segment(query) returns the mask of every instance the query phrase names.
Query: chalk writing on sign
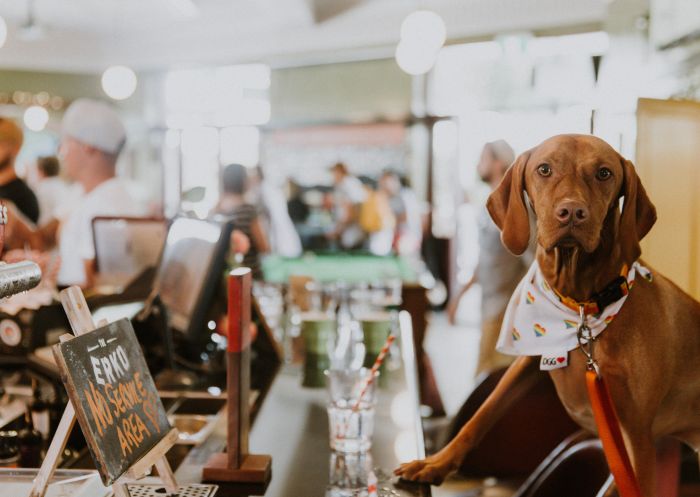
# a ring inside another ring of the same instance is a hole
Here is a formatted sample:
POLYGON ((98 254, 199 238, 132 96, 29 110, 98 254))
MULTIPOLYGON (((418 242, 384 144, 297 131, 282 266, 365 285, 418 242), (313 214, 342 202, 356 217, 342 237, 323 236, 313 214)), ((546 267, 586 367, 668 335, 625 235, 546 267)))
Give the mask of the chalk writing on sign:
POLYGON ((130 322, 124 319, 58 345, 54 349, 70 399, 74 404, 79 421, 94 460, 105 484, 111 484, 167 434, 170 428, 166 415, 130 322))

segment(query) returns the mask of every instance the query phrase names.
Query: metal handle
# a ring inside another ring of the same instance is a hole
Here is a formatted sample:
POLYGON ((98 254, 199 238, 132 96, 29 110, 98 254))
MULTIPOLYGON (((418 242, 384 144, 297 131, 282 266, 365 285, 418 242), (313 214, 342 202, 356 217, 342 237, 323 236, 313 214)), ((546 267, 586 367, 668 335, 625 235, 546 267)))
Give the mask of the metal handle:
POLYGON ((593 356, 593 346, 595 338, 592 334, 592 332, 587 323, 587 319, 584 306, 582 304, 579 308, 580 322, 577 329, 577 338, 580 349, 586 357, 587 359, 586 365, 588 370, 595 371, 596 375, 600 377, 600 373, 598 365, 593 356))
POLYGON ((29 261, 23 261, 18 263, 6 264, 0 264, 0 298, 6 298, 19 293, 30 290, 35 287, 40 283, 42 275, 41 269, 36 263, 29 261))

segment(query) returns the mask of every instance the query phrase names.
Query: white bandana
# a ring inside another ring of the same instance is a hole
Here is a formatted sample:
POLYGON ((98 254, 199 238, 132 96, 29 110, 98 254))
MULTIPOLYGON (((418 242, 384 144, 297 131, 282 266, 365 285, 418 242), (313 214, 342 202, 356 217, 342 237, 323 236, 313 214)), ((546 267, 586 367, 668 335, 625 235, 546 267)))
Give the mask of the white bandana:
MULTIPOLYGON (((541 355, 540 370, 549 370, 564 367, 568 364, 568 351, 578 348, 577 331, 580 320, 579 314, 563 304, 558 296, 545 281, 536 260, 514 292, 507 307, 496 348, 501 353, 512 355, 541 355)), ((606 306, 600 314, 586 316, 587 323, 593 337, 598 336, 615 317, 623 305, 628 295, 624 295, 618 300, 606 306)), ((637 271, 651 282, 651 273, 635 261, 627 275, 628 287, 632 288, 637 271)))

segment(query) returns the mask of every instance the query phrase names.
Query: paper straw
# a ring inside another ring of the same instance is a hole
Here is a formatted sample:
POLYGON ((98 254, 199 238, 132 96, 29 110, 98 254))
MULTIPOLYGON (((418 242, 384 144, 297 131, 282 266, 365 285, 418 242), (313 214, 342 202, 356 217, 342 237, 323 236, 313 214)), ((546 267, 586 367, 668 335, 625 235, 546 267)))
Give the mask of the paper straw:
MULTIPOLYGON (((388 352, 391 345, 395 339, 395 335, 390 334, 376 359, 364 384, 357 399, 351 410, 356 413, 359 409, 362 398, 373 381, 384 359, 388 352)), ((346 421, 339 431, 338 438, 344 439, 349 427, 349 421, 346 421)))
POLYGON ((380 367, 388 352, 391 345, 395 339, 395 335, 390 334, 375 361, 373 365, 362 389, 361 390, 356 402, 352 409, 356 411, 359 409, 362 398, 373 381, 380 367))

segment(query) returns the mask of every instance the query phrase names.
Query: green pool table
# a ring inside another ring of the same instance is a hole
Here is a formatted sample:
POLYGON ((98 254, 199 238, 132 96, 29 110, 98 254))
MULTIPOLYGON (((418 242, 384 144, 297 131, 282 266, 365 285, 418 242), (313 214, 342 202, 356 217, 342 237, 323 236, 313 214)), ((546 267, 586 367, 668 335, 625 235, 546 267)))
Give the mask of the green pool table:
POLYGON ((381 280, 400 278, 402 282, 401 308, 406 310, 411 314, 412 320, 414 341, 419 373, 421 402, 431 407, 434 415, 444 415, 444 408, 438 392, 428 357, 423 348, 423 342, 427 327, 427 316, 429 308, 427 297, 427 289, 421 282, 421 275, 426 270, 422 263, 395 256, 374 256, 366 254, 357 254, 310 254, 297 258, 288 258, 277 256, 266 256, 262 262, 263 277, 266 282, 280 284, 288 284, 290 276, 306 276, 323 283, 342 281, 348 283, 373 282, 381 280))
POLYGON ((349 283, 370 282, 380 280, 400 278, 404 284, 417 284, 419 277, 419 269, 407 259, 394 256, 382 256, 343 254, 311 254, 296 258, 288 258, 277 256, 267 256, 262 263, 262 268, 265 281, 273 283, 287 283, 290 276, 308 276, 321 283, 341 281, 349 283))

